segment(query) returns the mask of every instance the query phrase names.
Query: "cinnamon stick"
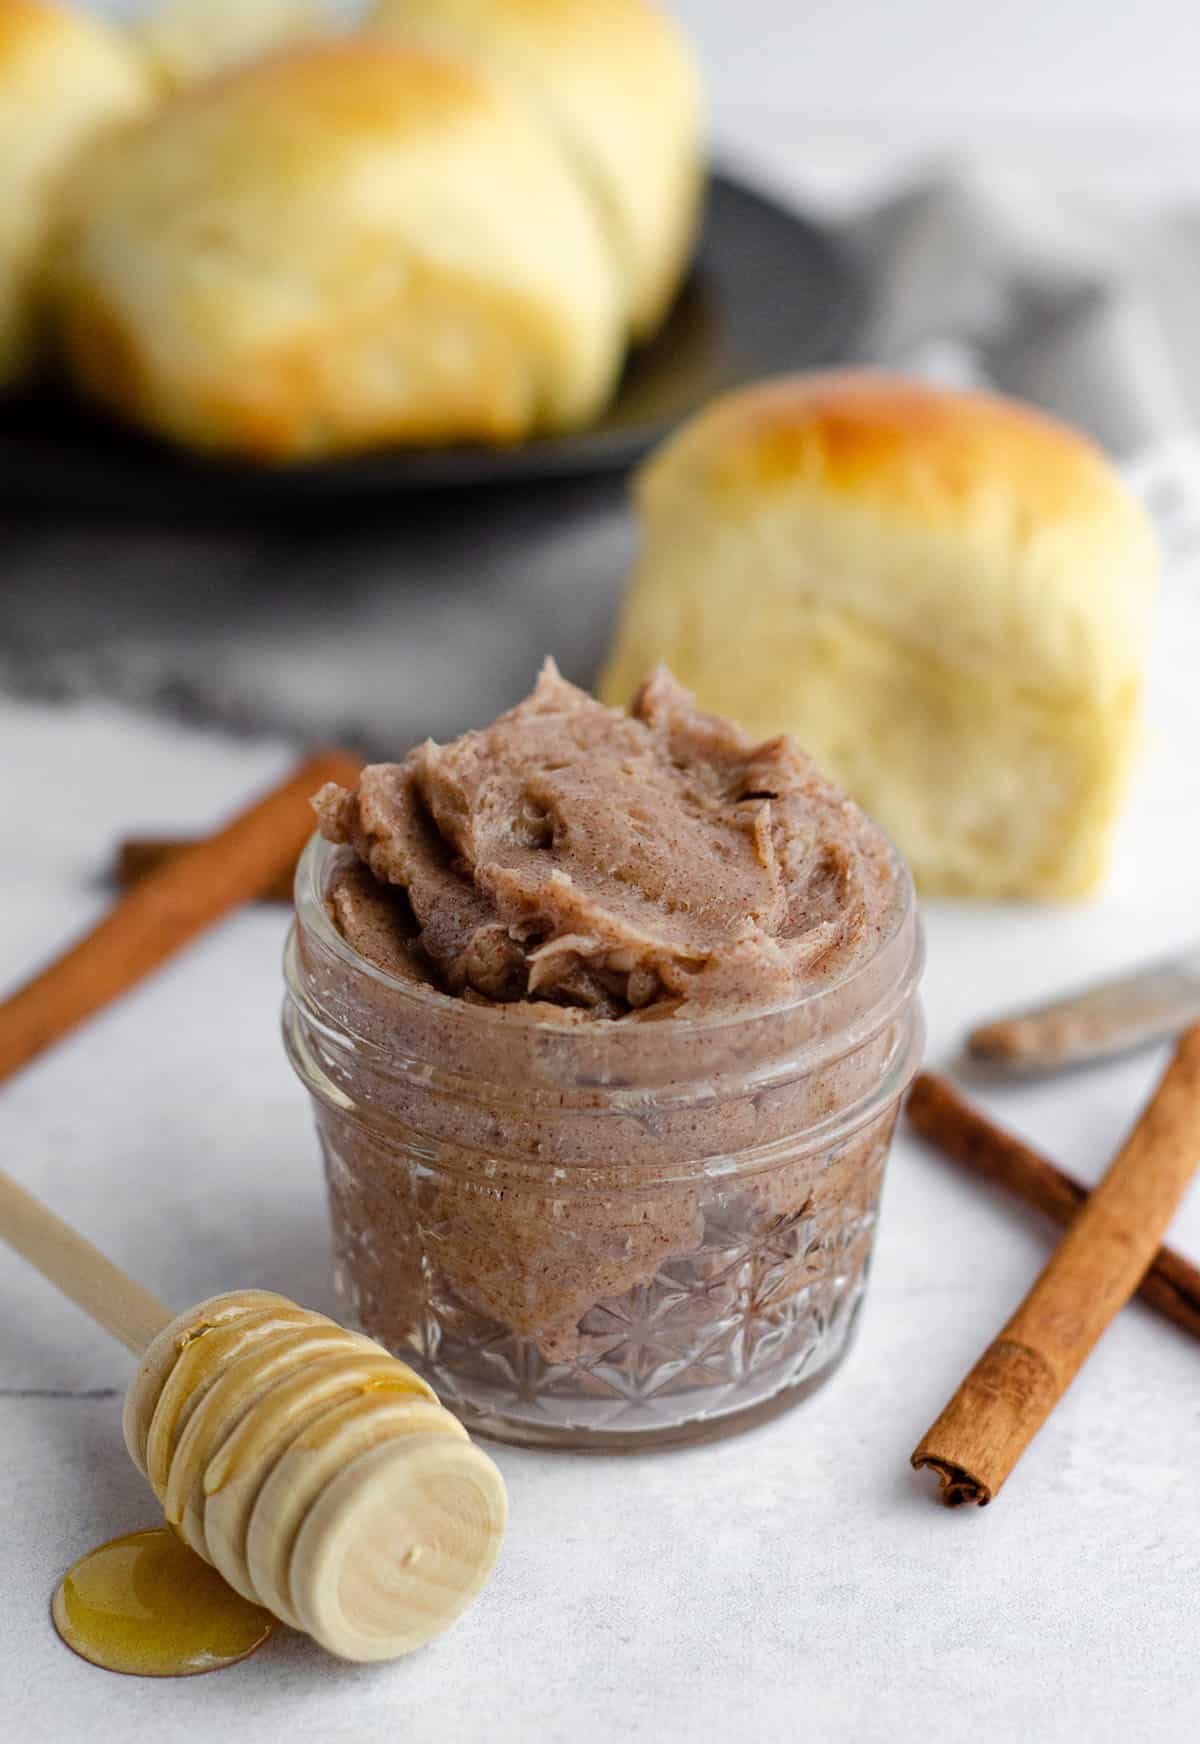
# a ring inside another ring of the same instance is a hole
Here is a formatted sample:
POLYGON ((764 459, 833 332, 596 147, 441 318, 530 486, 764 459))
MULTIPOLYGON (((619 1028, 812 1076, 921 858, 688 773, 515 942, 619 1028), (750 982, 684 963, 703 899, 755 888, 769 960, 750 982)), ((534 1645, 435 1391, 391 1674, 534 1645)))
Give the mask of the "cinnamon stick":
MULTIPOLYGON (((932 1074, 921 1074, 914 1082, 907 1105, 908 1120, 923 1139, 969 1169, 1009 1191, 1062 1226, 1068 1226, 1089 1195, 1087 1188, 1018 1138, 999 1127, 959 1094, 949 1082, 932 1074)), ((1136 1290, 1139 1297, 1166 1319, 1200 1339, 1200 1268, 1170 1247, 1159 1248, 1136 1290)))
POLYGON ((949 1505, 990 1502, 1081 1367, 1103 1331, 1136 1290, 1200 1161, 1200 1025, 1185 1033, 1152 1098, 1099 1185, 1088 1198, 1023 1303, 977 1363, 911 1457, 914 1468, 930 1467, 938 1474, 942 1499, 949 1505))
MULTIPOLYGON (((195 838, 135 837, 120 842, 114 872, 116 882, 121 889, 131 889, 147 875, 179 856, 194 845, 195 838)), ((295 868, 295 860, 268 886, 255 894, 259 900, 287 904, 291 903, 295 868)))
POLYGON ((331 750, 307 758, 289 778, 208 839, 196 843, 124 895, 92 931, 0 1005, 0 1080, 6 1078, 142 979, 220 916, 268 888, 295 860, 314 826, 309 800, 327 780, 351 786, 357 779, 360 763, 348 752, 331 750))

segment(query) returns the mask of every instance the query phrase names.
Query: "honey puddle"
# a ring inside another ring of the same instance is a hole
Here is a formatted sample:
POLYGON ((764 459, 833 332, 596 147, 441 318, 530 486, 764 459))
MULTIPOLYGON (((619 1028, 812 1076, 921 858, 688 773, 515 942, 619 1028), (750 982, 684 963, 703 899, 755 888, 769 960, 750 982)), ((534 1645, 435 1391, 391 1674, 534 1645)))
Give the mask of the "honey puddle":
POLYGON ((150 1677, 186 1676, 217 1670, 246 1658, 265 1642, 275 1626, 271 1614, 242 1598, 170 1528, 161 1526, 118 1537, 85 1554, 65 1574, 54 1595, 51 1609, 55 1625, 64 1642, 87 1661, 112 1671, 150 1677))

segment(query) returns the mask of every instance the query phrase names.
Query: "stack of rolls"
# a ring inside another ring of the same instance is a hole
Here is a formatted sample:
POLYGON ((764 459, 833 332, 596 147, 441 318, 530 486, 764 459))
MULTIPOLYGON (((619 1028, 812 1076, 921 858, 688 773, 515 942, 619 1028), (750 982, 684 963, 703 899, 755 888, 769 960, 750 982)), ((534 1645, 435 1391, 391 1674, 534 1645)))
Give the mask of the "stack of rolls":
MULTIPOLYGON (((649 0, 456 0, 440 5, 383 0, 356 34, 315 33, 310 0, 264 0, 234 16, 223 0, 175 0, 169 11, 142 24, 135 49, 121 41, 137 89, 160 93, 150 113, 132 125, 96 131, 42 194, 47 245, 39 282, 57 358, 78 387, 114 412, 185 445, 266 461, 297 460, 391 445, 474 441, 502 444, 588 425, 610 400, 629 345, 650 338, 669 309, 690 259, 702 199, 701 102, 696 67, 679 29, 649 0)), ((0 63, 0 128, 11 98, 0 63)), ((0 0, 2 17, 31 0, 0 0)), ((38 0, 45 16, 71 16, 38 0)))

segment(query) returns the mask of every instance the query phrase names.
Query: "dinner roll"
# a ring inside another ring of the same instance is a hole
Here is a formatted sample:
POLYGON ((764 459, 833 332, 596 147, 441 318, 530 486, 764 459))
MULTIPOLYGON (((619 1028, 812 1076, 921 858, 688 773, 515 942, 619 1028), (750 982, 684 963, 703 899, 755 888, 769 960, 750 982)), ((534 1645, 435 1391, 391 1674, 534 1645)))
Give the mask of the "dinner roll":
POLYGON ((38 273, 52 209, 55 180, 66 164, 96 130, 135 113, 150 101, 150 83, 137 56, 120 35, 96 19, 45 0, 0 0, 0 383, 7 386, 28 371, 36 350, 38 273))
POLYGON ((646 338, 660 324, 680 284, 694 242, 702 185, 702 103, 698 70, 683 31, 651 0, 378 0, 371 19, 378 26, 468 60, 502 77, 556 133, 596 204, 622 269, 633 337, 646 338))
POLYGON ((1139 734, 1139 710, 1157 563, 1149 522, 1101 453, 1080 435, 1014 403, 870 373, 845 372, 778 380, 719 400, 675 436, 643 469, 636 489, 644 542, 601 691, 608 701, 625 702, 652 663, 665 660, 708 708, 738 717, 754 734, 788 731, 892 833, 925 891, 993 898, 1076 897, 1097 885, 1139 734))
POLYGON ((162 85, 171 90, 220 69, 306 37, 315 36, 332 23, 332 12, 325 0, 160 0, 135 23, 136 36, 162 85))
POLYGON ((503 88, 476 73, 371 35, 300 47, 240 67, 179 93, 142 126, 114 141, 70 183, 70 214, 56 253, 53 280, 63 352, 77 380, 100 400, 154 429, 205 448, 278 461, 348 451, 390 441, 509 440, 585 422, 605 403, 621 359, 620 291, 600 226, 555 146, 503 88))

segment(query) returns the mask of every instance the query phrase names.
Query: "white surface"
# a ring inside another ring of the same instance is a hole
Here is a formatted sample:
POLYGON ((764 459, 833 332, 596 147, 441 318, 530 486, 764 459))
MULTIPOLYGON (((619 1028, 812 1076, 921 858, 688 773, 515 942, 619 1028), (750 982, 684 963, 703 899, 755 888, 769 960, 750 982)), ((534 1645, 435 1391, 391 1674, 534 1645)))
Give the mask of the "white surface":
MULTIPOLYGON (((1200 1669, 1190 1639, 1200 1518, 1200 1349, 1137 1306, 1122 1316, 992 1509, 949 1516, 906 1464, 912 1446, 1034 1275, 1050 1243, 1037 1221, 901 1137, 890 1170, 874 1275, 856 1351, 828 1389, 771 1427, 710 1449, 615 1461, 496 1451, 512 1491, 512 1528, 498 1573, 482 1600, 448 1636, 411 1661, 376 1670, 342 1668, 286 1633, 254 1661, 215 1677, 163 1685, 111 1678, 74 1659, 53 1636, 46 1607, 57 1574, 91 1543, 154 1518, 153 1503, 120 1446, 119 1408, 130 1360, 16 1259, 0 1252, 0 1515, 7 1522, 0 1707, 13 1740, 208 1738, 569 1744, 762 1737, 902 1744, 922 1738, 1170 1743, 1192 1734, 1200 1704, 1200 1669)), ((270 1285, 327 1308, 323 1191, 304 1098, 284 1062, 277 1034, 283 911, 261 908, 235 918, 133 995, 1 1090, 6 1163, 25 1182, 174 1305, 238 1283, 270 1285)), ((204 827, 275 773, 287 752, 200 737, 97 708, 65 712, 1 706, 0 982, 9 985, 95 915, 108 845, 123 831, 204 827)), ((1089 910, 939 911, 929 915, 931 1058, 945 1059, 970 1020, 1197 935, 1194 858, 1200 850, 1200 774, 1188 748, 1192 701, 1181 678, 1169 720, 1151 748, 1109 895, 1089 910)), ((1088 1178, 1097 1176, 1161 1063, 1148 1057, 1081 1078, 988 1097, 999 1114, 1088 1178)), ((1174 1238, 1200 1254, 1200 1197, 1179 1216, 1174 1238)))

